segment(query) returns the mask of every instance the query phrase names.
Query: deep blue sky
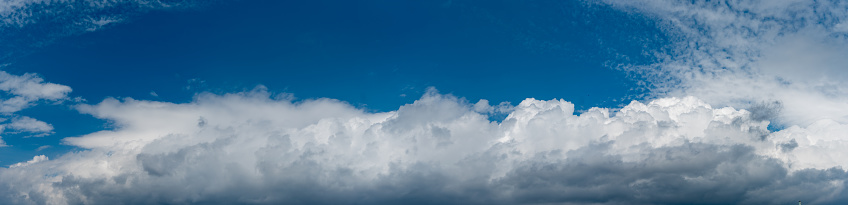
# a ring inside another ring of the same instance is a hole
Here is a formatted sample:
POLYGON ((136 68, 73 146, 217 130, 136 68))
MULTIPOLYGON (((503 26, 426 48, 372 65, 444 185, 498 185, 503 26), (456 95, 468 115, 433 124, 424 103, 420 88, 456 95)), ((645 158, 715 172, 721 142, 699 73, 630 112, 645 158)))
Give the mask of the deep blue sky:
MULTIPOLYGON (((3 60, 10 64, 3 69, 13 74, 37 73, 50 82, 73 87, 72 97, 81 97, 89 103, 96 103, 107 97, 112 97, 188 103, 196 92, 226 93, 247 90, 263 84, 272 92, 293 94, 298 99, 335 98, 372 111, 390 111, 415 100, 430 86, 474 102, 484 98, 495 104, 506 100, 515 104, 526 98, 548 99, 561 98, 575 103, 578 110, 594 107, 616 107, 638 98, 643 91, 626 73, 612 69, 609 65, 624 64, 647 64, 653 62, 645 53, 658 50, 668 43, 667 37, 644 17, 575 1, 421 1, 239 1, 215 4, 199 8, 147 12, 92 32, 52 39, 52 35, 35 33, 33 38, 44 38, 46 45, 29 49, 32 45, 5 46, 32 50, 3 60)), ((7 165, 32 158, 36 154, 58 155, 73 148, 59 144, 61 139, 110 128, 108 123, 80 114, 71 108, 74 102, 60 105, 40 105, 18 113, 50 123, 55 127, 55 134, 41 138, 25 138, 13 135, 2 137, 11 147, 0 148, 0 164, 7 165), (54 147, 40 151, 34 149, 43 145, 54 147)), ((49 32, 49 25, 39 25, 49 32)))

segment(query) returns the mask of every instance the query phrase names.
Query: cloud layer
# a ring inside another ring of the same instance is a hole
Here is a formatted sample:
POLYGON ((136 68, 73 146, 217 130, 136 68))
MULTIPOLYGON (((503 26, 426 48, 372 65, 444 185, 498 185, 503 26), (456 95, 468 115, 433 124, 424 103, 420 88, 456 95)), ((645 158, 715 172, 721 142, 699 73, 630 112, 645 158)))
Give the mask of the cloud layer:
POLYGON ((794 128, 771 134, 766 128, 768 122, 754 119, 751 112, 728 107, 715 108, 693 97, 658 99, 646 104, 635 102, 619 110, 595 108, 579 115, 574 115, 574 105, 564 100, 524 100, 501 122, 489 121, 483 105, 431 90, 420 99, 391 112, 369 113, 330 98, 293 102, 260 89, 249 92, 222 95, 200 94, 194 102, 182 104, 128 99, 108 99, 98 104, 80 106, 80 111, 115 122, 117 129, 64 140, 69 144, 90 149, 49 160, 38 158, 11 168, 0 168, 2 201, 20 204, 222 203, 366 204, 397 203, 498 204, 550 203, 650 204, 665 203, 723 203, 762 204, 791 203, 798 200, 822 203, 843 203, 847 201, 845 162, 844 140, 838 138, 840 130, 794 128))

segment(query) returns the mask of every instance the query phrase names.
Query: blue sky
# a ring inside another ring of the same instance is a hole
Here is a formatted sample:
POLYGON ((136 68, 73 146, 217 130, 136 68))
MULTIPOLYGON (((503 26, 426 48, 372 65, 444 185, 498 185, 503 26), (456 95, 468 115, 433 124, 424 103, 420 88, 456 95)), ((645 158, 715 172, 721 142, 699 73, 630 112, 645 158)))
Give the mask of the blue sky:
POLYGON ((579 1, 524 1, 456 0, 413 2, 378 0, 344 1, 245 1, 81 0, 60 2, 29 0, 11 0, 0 2, 0 152, 0 200, 15 204, 134 204, 167 203, 328 204, 351 203, 380 204, 522 204, 533 203, 596 204, 664 204, 700 202, 714 204, 783 204, 801 200, 824 204, 842 204, 848 200, 846 153, 848 124, 848 60, 848 3, 833 1, 682 2, 601 0, 579 1))
POLYGON ((654 59, 642 53, 646 50, 655 50, 667 43, 658 29, 641 17, 601 7, 595 8, 575 2, 540 2, 529 5, 507 2, 448 4, 437 2, 412 4, 371 1, 341 3, 335 2, 228 2, 190 10, 149 12, 98 31, 63 38, 24 57, 14 59, 15 63, 4 69, 15 73, 34 72, 49 77, 51 81, 74 86, 74 95, 96 102, 108 96, 148 99, 153 90, 164 100, 186 102, 196 90, 180 91, 193 79, 203 82, 197 90, 224 92, 247 89, 262 84, 275 91, 289 92, 303 98, 331 97, 378 110, 391 110, 412 100, 397 97, 402 94, 419 95, 430 85, 474 99, 486 98, 495 101, 519 101, 527 97, 549 98, 566 97, 588 101, 586 108, 597 105, 611 105, 638 92, 629 90, 634 86, 624 73, 609 69, 606 64, 636 63, 645 64, 654 59), (533 92, 529 87, 547 87, 535 93, 513 94, 509 89, 533 92), (587 93, 610 93, 583 99, 587 93))

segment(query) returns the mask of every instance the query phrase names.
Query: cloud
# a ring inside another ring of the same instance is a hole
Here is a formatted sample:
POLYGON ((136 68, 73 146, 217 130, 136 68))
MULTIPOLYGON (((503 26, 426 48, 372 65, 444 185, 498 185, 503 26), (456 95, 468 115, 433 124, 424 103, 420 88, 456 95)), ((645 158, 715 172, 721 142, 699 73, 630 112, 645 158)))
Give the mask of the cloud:
POLYGON ((188 1, 172 1, 150 0, 92 0, 70 1, 23 0, 9 0, 0 4, 0 16, 3 20, 0 24, 3 27, 23 27, 30 24, 39 23, 49 21, 51 17, 63 17, 78 24, 93 25, 101 26, 118 21, 114 15, 127 15, 127 13, 113 13, 109 10, 120 9, 128 9, 134 7, 137 9, 149 9, 178 7, 192 2, 188 1))
POLYGON ((45 161, 50 160, 44 155, 39 155, 34 157, 33 158, 33 159, 26 162, 17 163, 9 166, 11 167, 9 168, 13 168, 26 166, 45 161))
POLYGON ((53 147, 49 145, 44 145, 39 147, 36 149, 37 152, 40 151, 53 147))
MULTIPOLYGON (((33 118, 25 116, 20 116, 15 113, 44 101, 61 102, 68 99, 68 95, 72 89, 68 86, 46 82, 40 77, 32 73, 26 73, 22 75, 16 75, 10 74, 4 71, 0 71, 0 90, 4 94, 0 99, 0 114, 11 118, 10 123, 0 124, 0 135, 3 131, 12 130, 6 133, 29 133, 31 137, 42 137, 53 133, 53 126, 47 123, 33 118)), ((7 146, 4 141, 0 137, 0 147, 7 146)), ((0 123, 7 121, 9 119, 1 119, 0 123)))
POLYGON ((36 119, 24 116, 20 116, 12 119, 11 123, 4 125, 4 128, 10 129, 19 132, 24 132, 36 134, 40 134, 34 136, 42 136, 50 134, 53 132, 53 126, 42 121, 36 120, 36 119))
MULTIPOLYGON (((834 1, 683 2, 603 0, 614 8, 655 19, 677 40, 671 53, 655 53, 660 60, 657 64, 622 67, 644 77, 654 93, 650 100, 632 103, 620 109, 593 108, 576 115, 571 101, 527 99, 514 106, 508 103, 492 105, 484 99, 475 103, 430 89, 418 100, 391 112, 371 113, 334 99, 293 100, 271 94, 262 88, 253 91, 220 95, 204 93, 188 104, 127 99, 107 99, 95 105, 79 105, 78 111, 115 123, 115 129, 64 139, 64 143, 86 149, 49 160, 42 155, 0 170, 0 200, 12 204, 231 204, 235 203, 286 204, 520 204, 543 203, 582 204, 668 204, 678 203, 743 204, 782 204, 799 200, 816 204, 842 204, 848 202, 846 190, 848 147, 844 134, 848 129, 845 82, 846 2, 834 1), (491 115, 508 114, 503 121, 489 121, 491 115), (776 124, 783 128, 772 132, 768 126, 776 124)), ((89 3, 71 14, 73 30, 92 30, 121 20, 124 16, 95 13, 143 1, 9 1, 0 7, 6 27, 24 28, 53 15, 70 4, 89 3)), ((0 89, 13 95, 2 102, 2 111, 11 114, 42 100, 65 100, 70 87, 47 83, 32 74, 16 76, 0 72, 0 89)), ((49 130, 34 118, 20 129, 49 130)))
POLYGON ((840 1, 787 0, 781 1, 632 1, 604 0, 603 3, 632 14, 647 16, 660 23, 662 29, 677 39, 671 52, 655 54, 661 60, 657 64, 625 66, 624 69, 646 77, 655 97, 678 96, 697 96, 710 104, 748 107, 776 101, 781 104, 781 112, 769 120, 782 126, 806 126, 821 120, 832 120, 848 124, 848 89, 847 62, 844 56, 848 55, 848 35, 845 31, 845 24, 848 20, 848 2, 840 1))
POLYGON ((32 73, 28 73, 19 76, 10 74, 4 71, 0 71, 0 90, 10 94, 12 97, 3 100, 0 104, 0 112, 5 113, 11 113, 19 111, 30 106, 35 102, 41 100, 62 100, 67 98, 67 94, 71 92, 71 88, 67 86, 51 83, 44 82, 44 80, 32 73))
POLYGON ((791 203, 800 200, 817 203, 847 203, 845 161, 844 140, 839 137, 846 127, 838 123, 804 127, 794 127, 776 132, 767 131, 768 122, 756 118, 752 112, 728 107, 716 108, 694 97, 657 99, 648 103, 634 102, 620 109, 593 108, 578 115, 574 115, 574 105, 567 101, 527 99, 514 106, 502 122, 489 121, 487 101, 475 103, 431 89, 418 100, 391 112, 370 113, 334 99, 296 100, 278 97, 260 88, 254 91, 220 95, 199 93, 193 102, 180 104, 129 99, 108 99, 94 105, 80 105, 79 111, 116 123, 116 129, 65 139, 65 143, 87 149, 42 162, 0 169, 0 199, 13 204, 91 204, 180 203, 335 204, 343 203, 386 204, 527 204, 531 203, 600 204, 740 203, 745 204, 791 203))

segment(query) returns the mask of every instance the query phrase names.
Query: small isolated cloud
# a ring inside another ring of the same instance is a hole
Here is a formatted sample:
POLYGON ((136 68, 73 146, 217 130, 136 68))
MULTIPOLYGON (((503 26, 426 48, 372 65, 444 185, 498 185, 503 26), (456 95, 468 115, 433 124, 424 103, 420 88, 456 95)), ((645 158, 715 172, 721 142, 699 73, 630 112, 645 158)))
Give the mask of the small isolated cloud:
POLYGON ((54 101, 67 99, 67 94, 71 92, 71 88, 67 86, 46 82, 35 74, 29 73, 22 75, 13 75, 4 71, 0 71, 0 90, 8 93, 11 97, 4 99, 0 103, 0 112, 5 113, 11 113, 19 111, 30 106, 35 102, 41 100, 50 100, 54 101))
POLYGON ((53 147, 49 145, 44 145, 39 147, 36 149, 37 152, 40 151, 53 147))
POLYGON ((89 18, 79 23, 81 26, 85 26, 85 31, 90 32, 95 31, 107 25, 122 21, 121 20, 121 19, 117 17, 100 17, 96 19, 92 18, 89 18))
POLYGON ((25 132, 37 134, 48 134, 53 132, 53 126, 42 121, 37 120, 29 117, 23 116, 19 116, 21 117, 16 117, 12 119, 11 123, 5 125, 5 128, 13 130, 20 132, 25 132))
POLYGON ((771 132, 767 129, 768 123, 749 110, 726 107, 714 107, 695 97, 663 98, 644 103, 635 101, 620 109, 593 108, 576 115, 572 103, 559 99, 547 100, 527 99, 512 107, 503 122, 489 121, 487 102, 469 103, 464 99, 430 90, 416 101, 389 112, 371 113, 334 99, 292 100, 277 98, 262 89, 225 95, 199 94, 193 102, 183 104, 127 99, 109 99, 97 104, 79 106, 80 111, 116 123, 116 129, 65 139, 66 144, 86 148, 54 159, 0 170, 0 200, 12 204, 159 204, 164 203, 199 204, 410 204, 674 204, 695 202, 717 204, 781 204, 801 200, 812 203, 848 203, 846 163, 848 140, 841 137, 848 129, 848 125, 833 121, 771 132))

